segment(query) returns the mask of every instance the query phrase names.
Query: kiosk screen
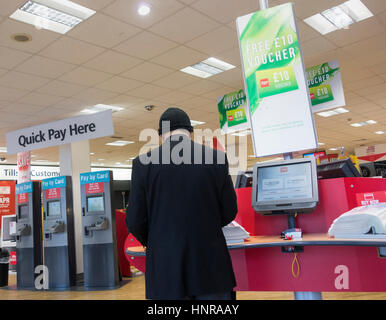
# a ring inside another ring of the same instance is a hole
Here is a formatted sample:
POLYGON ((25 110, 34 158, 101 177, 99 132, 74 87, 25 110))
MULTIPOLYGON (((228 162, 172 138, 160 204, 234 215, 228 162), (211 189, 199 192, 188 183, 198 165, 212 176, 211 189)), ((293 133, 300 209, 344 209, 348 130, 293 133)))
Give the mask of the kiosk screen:
POLYGON ((91 197, 87 197, 87 211, 90 212, 103 212, 104 210, 104 200, 103 196, 95 196, 91 197))
POLYGON ((313 197, 312 179, 311 170, 311 164, 307 162, 303 163, 263 167, 258 169, 258 201, 268 201, 270 202, 275 201, 308 199, 313 197))
POLYGON ((28 205, 20 205, 18 208, 18 219, 28 219, 28 205))
POLYGON ((50 217, 59 217, 61 214, 60 201, 58 200, 56 201, 49 201, 47 204, 48 209, 47 212, 47 216, 50 217))

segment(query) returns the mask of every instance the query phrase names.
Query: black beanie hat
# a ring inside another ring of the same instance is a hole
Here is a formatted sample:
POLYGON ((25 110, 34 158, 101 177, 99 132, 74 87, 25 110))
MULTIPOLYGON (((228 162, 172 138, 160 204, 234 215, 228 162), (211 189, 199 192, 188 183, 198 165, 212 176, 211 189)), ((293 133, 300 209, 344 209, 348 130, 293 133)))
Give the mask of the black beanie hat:
POLYGON ((178 129, 185 129, 189 131, 189 132, 193 132, 193 128, 191 124, 190 119, 186 112, 178 108, 168 108, 161 116, 159 122, 159 127, 158 131, 159 135, 169 132, 169 131, 162 131, 168 129, 166 128, 162 128, 162 122, 165 121, 169 121, 170 123, 170 131, 171 131, 178 129))

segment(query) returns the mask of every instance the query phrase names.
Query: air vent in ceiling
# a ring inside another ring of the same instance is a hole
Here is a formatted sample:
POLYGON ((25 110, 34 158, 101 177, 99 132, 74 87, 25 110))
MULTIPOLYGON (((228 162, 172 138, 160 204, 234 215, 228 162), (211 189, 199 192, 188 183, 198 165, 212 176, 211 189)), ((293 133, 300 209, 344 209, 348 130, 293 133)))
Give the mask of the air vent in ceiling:
POLYGON ((31 36, 27 34, 21 33, 17 33, 19 34, 14 34, 10 37, 14 40, 18 42, 27 42, 32 40, 32 36, 31 36))

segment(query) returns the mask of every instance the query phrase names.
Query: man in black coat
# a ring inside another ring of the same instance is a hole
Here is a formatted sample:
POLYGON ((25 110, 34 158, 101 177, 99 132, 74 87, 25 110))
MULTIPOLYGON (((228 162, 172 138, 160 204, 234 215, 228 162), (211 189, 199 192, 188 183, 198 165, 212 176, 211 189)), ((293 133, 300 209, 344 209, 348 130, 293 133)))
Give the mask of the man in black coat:
POLYGON ((236 284, 230 257, 222 230, 222 227, 234 220, 237 212, 236 196, 229 172, 227 159, 225 153, 194 143, 191 139, 192 127, 188 116, 182 109, 170 108, 160 118, 159 134, 162 136, 163 144, 150 152, 134 159, 132 171, 132 186, 126 218, 127 228, 146 248, 146 298, 151 299, 229 299, 236 284))

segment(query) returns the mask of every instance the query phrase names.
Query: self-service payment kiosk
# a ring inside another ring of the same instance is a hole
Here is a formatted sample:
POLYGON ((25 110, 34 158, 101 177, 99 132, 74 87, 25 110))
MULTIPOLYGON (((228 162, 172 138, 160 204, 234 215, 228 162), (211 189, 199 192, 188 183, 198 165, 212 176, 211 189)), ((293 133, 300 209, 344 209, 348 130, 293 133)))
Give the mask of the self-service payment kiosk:
POLYGON ((44 247, 44 265, 48 268, 49 274, 49 289, 66 289, 75 285, 76 276, 75 253, 74 224, 73 208, 72 185, 72 180, 70 176, 62 176, 53 178, 42 180, 43 198, 43 213, 44 247))
POLYGON ((80 174, 81 192, 82 218, 82 234, 83 248, 84 270, 84 286, 87 288, 97 287, 104 288, 113 288, 119 285, 119 265, 117 251, 116 230, 115 211, 112 204, 112 171, 95 172, 80 174))
POLYGON ((36 267, 43 264, 42 257, 42 224, 41 201, 41 190, 39 182, 27 182, 16 185, 16 240, 17 262, 16 268, 17 274, 17 288, 34 288, 35 270, 36 267))

